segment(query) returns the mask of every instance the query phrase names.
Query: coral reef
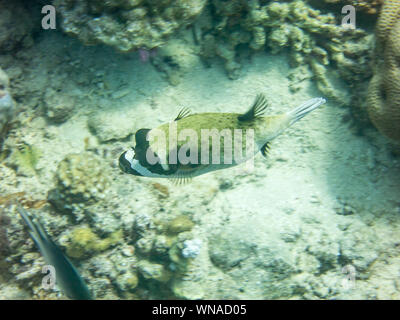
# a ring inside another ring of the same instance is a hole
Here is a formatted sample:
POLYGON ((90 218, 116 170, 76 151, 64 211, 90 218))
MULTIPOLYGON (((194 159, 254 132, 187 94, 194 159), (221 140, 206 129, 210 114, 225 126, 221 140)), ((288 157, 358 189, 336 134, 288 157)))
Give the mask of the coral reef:
POLYGON ((381 133, 395 141, 400 142, 400 35, 400 1, 393 1, 389 0, 384 2, 381 15, 378 22, 376 34, 377 40, 377 44, 374 71, 374 75, 370 83, 368 90, 367 103, 368 113, 372 122, 381 133))
POLYGON ((163 265, 155 263, 152 263, 146 260, 141 260, 138 264, 138 269, 141 275, 146 279, 152 279, 163 283, 169 281, 172 275, 170 271, 166 269, 163 265))
POLYGON ((167 229, 169 233, 173 234, 177 234, 182 232, 189 231, 194 227, 194 223, 188 217, 184 215, 180 215, 175 218, 167 224, 167 229))
POLYGON ((384 0, 354 0, 350 1, 346 0, 323 0, 324 3, 329 4, 339 4, 344 6, 345 5, 353 5, 356 9, 364 12, 368 14, 373 15, 377 14, 384 0))
POLYGON ((194 258, 199 255, 200 251, 202 247, 202 243, 201 239, 190 239, 192 240, 187 240, 183 242, 182 256, 185 258, 194 258))
MULTIPOLYGON (((140 48, 144 60, 149 59, 174 84, 185 81, 176 87, 167 85, 149 65, 142 65, 136 54, 115 54, 113 48, 86 47, 58 32, 44 32, 33 48, 0 55, 0 63, 12 80, 12 95, 22 109, 17 118, 20 123, 7 133, 0 176, 0 298, 49 299, 64 298, 59 290, 44 290, 41 285, 44 260, 27 234, 13 204, 17 201, 25 207, 36 208, 45 229, 72 260, 98 299, 362 299, 399 298, 399 249, 398 162, 394 161, 385 145, 354 136, 340 119, 350 116, 347 108, 324 108, 305 126, 296 127, 266 159, 258 158, 254 173, 227 170, 215 175, 208 175, 185 186, 173 186, 166 181, 121 175, 115 159, 132 144, 132 135, 143 123, 156 124, 169 116, 179 103, 192 104, 195 112, 241 109, 254 93, 245 91, 268 91, 272 109, 284 111, 297 101, 318 95, 311 77, 317 78, 321 90, 332 96, 343 95, 336 78, 344 79, 348 85, 364 84, 373 71, 368 69, 371 35, 343 30, 343 42, 339 33, 340 13, 328 15, 346 2, 341 0, 266 1, 210 0, 199 20, 155 50, 140 48), (251 57, 251 63, 246 63, 246 75, 236 81, 228 81, 219 68, 204 70, 196 55, 200 52, 209 64, 218 55, 232 78, 240 76, 240 63, 251 57), (345 266, 352 266, 356 272, 356 291, 343 288, 345 266), (295 70, 287 65, 287 56, 295 70)), ((82 22, 82 32, 91 33, 86 21, 109 16, 123 25, 124 19, 117 19, 129 1, 60 0, 71 13, 84 8, 104 9, 104 15, 94 13, 82 22)), ((375 0, 348 1, 357 5, 373 20, 375 0)), ((129 0, 130 4, 148 8, 150 3, 157 7, 174 1, 129 0)), ((389 39, 385 37, 381 55, 386 60, 386 49, 389 39)), ((340 96, 344 104, 350 99, 340 96)), ((155 19, 156 12, 146 18, 155 19)))
MULTIPOLYGON (((152 219, 149 215, 143 214, 138 214, 135 216, 134 229, 134 233, 135 245, 137 249, 138 265, 138 271, 143 280, 152 280, 166 285, 166 289, 171 289, 174 293, 174 285, 170 286, 180 279, 189 269, 193 260, 199 255, 202 247, 202 240, 194 237, 191 231, 195 224, 190 219, 183 215, 179 215, 169 221, 152 219)), ((146 281, 141 283, 146 286, 146 281)))
POLYGON ((28 47, 32 45, 33 41, 31 33, 34 27, 32 19, 28 11, 23 7, 23 2, 18 0, 14 1, 0 1, 0 53, 9 52, 24 47, 28 47))
MULTIPOLYGON (((174 85, 178 84, 182 75, 196 63, 197 53, 181 39, 168 39, 176 30, 193 22, 194 42, 200 44, 199 54, 208 64, 215 55, 223 60, 226 71, 231 79, 236 79, 240 76, 241 61, 246 54, 268 48, 273 54, 288 50, 292 66, 297 67, 288 76, 291 80, 290 88, 296 92, 301 86, 305 65, 311 69, 310 76, 314 76, 317 81, 317 86, 324 95, 342 105, 351 105, 351 96, 343 91, 344 84, 338 79, 343 79, 346 85, 357 91, 359 81, 371 78, 371 72, 368 65, 372 46, 371 37, 359 26, 354 30, 348 30, 340 25, 342 15, 340 10, 332 9, 333 13, 323 14, 313 7, 323 7, 332 4, 343 5, 343 0, 327 0, 321 4, 314 1, 298 0, 289 2, 285 1, 235 0, 227 2, 222 0, 198 1, 168 0, 157 2, 148 0, 136 1, 121 0, 114 3, 95 1, 55 0, 63 20, 62 27, 67 33, 75 35, 86 44, 102 43, 116 48, 121 51, 139 50, 146 61, 150 55, 148 50, 159 47, 152 57, 153 64, 166 75, 169 82, 174 85)), ((374 15, 381 4, 379 0, 354 1, 350 3, 369 15, 374 15)), ((96 124, 105 122, 91 120, 88 126, 104 141, 121 137, 110 130, 103 130, 96 124)))
POLYGON ((77 37, 85 44, 103 43, 124 52, 136 49, 151 49, 162 45, 169 36, 177 30, 190 24, 202 10, 207 0, 165 0, 161 1, 147 0, 96 1, 66 0, 54 0, 62 19, 62 27, 64 31, 77 37))
POLYGON ((9 127, 9 123, 12 119, 15 113, 15 104, 9 92, 10 88, 9 89, 10 84, 8 75, 0 68, 0 150, 2 145, 2 141, 9 127))
POLYGON ((104 239, 100 239, 89 227, 84 227, 80 226, 80 227, 73 230, 70 235, 66 247, 66 252, 68 256, 75 258, 81 258, 85 256, 92 255, 107 250, 111 246, 116 244, 123 239, 123 235, 121 230, 117 231, 113 233, 108 237, 104 239))
POLYGON ((101 160, 89 153, 82 153, 78 154, 68 154, 59 164, 55 175, 56 183, 56 188, 49 192, 49 201, 62 211, 73 211, 89 203, 93 203, 97 200, 104 198, 104 193, 110 182, 106 173, 101 163, 101 160))
POLYGON ((157 50, 157 54, 152 60, 153 65, 160 71, 164 73, 167 79, 172 85, 176 85, 180 83, 180 79, 195 66, 198 62, 198 57, 190 46, 189 46, 183 41, 179 39, 171 39, 167 44, 161 47, 157 50))
POLYGON ((73 98, 67 95, 61 93, 51 88, 48 88, 45 93, 44 98, 45 115, 51 122, 58 123, 63 123, 71 117, 73 113, 75 108, 75 104, 73 98))
MULTIPOLYGON (((225 67, 230 78, 235 79, 240 75, 240 65, 239 56, 243 50, 239 50, 245 45, 256 51, 266 48, 270 49, 272 53, 278 53, 289 48, 290 62, 293 67, 308 65, 311 69, 320 90, 327 98, 331 98, 342 104, 349 104, 350 98, 343 95, 343 90, 334 78, 340 78, 339 74, 335 75, 330 67, 336 65, 346 82, 350 84, 354 82, 356 77, 368 78, 371 74, 368 70, 368 59, 371 43, 368 39, 368 34, 361 29, 351 30, 343 28, 333 14, 323 14, 301 0, 286 2, 275 1, 269 2, 254 0, 248 2, 239 0, 231 1, 211 0, 211 13, 204 13, 211 15, 212 24, 198 23, 203 34, 201 55, 206 58, 217 56, 221 57, 225 62, 225 67), (357 70, 354 76, 352 70, 357 70)), ((302 69, 296 69, 292 72, 304 74, 302 69)), ((211 18, 204 17, 203 20, 211 18)), ((291 75, 295 78, 299 77, 291 75)))
POLYGON ((37 147, 25 144, 23 144, 17 148, 13 149, 11 154, 9 158, 7 159, 7 163, 12 167, 14 167, 19 175, 27 176, 31 176, 36 174, 38 162, 42 154, 40 150, 37 147))

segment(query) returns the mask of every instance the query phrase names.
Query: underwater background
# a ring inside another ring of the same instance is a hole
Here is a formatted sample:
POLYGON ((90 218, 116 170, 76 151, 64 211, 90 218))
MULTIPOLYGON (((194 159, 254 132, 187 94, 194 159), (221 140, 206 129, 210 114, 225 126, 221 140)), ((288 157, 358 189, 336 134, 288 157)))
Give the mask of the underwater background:
POLYGON ((363 0, 285 1, 251 0, 108 0, 0 1, 0 299, 67 299, 61 288, 47 289, 42 286, 44 260, 16 209, 17 202, 37 217, 50 237, 72 261, 96 299, 400 299, 400 0, 363 0), (245 112, 260 92, 269 100, 268 115, 285 112, 314 97, 324 97, 328 102, 291 127, 271 143, 267 159, 257 154, 252 171, 242 165, 196 177, 189 184, 177 185, 163 179, 133 176, 122 173, 118 166, 118 156, 135 144, 135 132, 142 128, 153 128, 174 119, 184 106, 195 112, 245 112), (42 29, 44 5, 53 5, 56 11, 56 29, 42 29), (356 13, 355 29, 343 27, 342 7, 352 5, 356 13))

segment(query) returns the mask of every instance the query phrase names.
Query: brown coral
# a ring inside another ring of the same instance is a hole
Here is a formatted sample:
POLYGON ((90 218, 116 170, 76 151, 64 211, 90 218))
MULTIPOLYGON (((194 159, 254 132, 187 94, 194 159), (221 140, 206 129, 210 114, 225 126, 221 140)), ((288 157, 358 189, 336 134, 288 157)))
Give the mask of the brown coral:
POLYGON ((207 0, 122 0, 114 1, 92 0, 53 0, 61 19, 63 30, 67 33, 76 36, 84 43, 88 45, 101 43, 114 47, 120 51, 125 52, 141 48, 150 49, 157 47, 165 43, 167 39, 179 29, 184 27, 193 22, 196 17, 200 14, 206 4, 207 0))
POLYGON ((33 44, 32 33, 34 27, 34 23, 28 11, 24 8, 23 1, 0 1, 0 53, 11 52, 20 48, 21 47, 29 47, 33 44))
POLYGON ((379 9, 379 8, 383 2, 383 0, 351 0, 353 1, 345 0, 324 0, 325 3, 331 4, 336 4, 338 3, 344 5, 352 5, 358 10, 360 10, 373 15, 377 13, 379 9))
POLYGON ((373 123, 381 133, 394 140, 400 142, 400 0, 385 0, 382 12, 378 22, 376 35, 377 41, 375 69, 374 74, 369 86, 367 99, 368 111, 370 117, 373 123))
POLYGON ((383 41, 384 42, 386 38, 389 34, 399 17, 400 13, 400 0, 385 0, 384 4, 382 8, 380 16, 377 24, 377 28, 376 35, 379 41, 383 41))

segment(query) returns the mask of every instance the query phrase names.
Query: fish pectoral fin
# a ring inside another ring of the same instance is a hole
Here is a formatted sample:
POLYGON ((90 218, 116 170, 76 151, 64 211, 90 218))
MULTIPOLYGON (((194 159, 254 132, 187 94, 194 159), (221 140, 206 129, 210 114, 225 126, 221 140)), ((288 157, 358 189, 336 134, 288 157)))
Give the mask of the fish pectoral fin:
POLYGON ((195 175, 196 171, 200 168, 205 166, 202 164, 188 164, 184 165, 180 164, 179 163, 177 171, 167 180, 171 181, 174 185, 184 185, 190 183, 195 175))
POLYGON ((177 177, 169 178, 167 179, 175 185, 185 185, 191 182, 192 181, 192 177, 190 176, 181 176, 177 177))
POLYGON ((268 106, 268 102, 267 100, 263 94, 258 94, 250 109, 245 113, 239 116, 238 119, 240 121, 250 121, 262 116, 268 106))
POLYGON ((261 150, 260 149, 262 155, 266 158, 270 150, 270 142, 265 143, 262 147, 261 150))
POLYGON ((190 115, 191 112, 189 108, 185 107, 183 107, 180 111, 177 116, 174 120, 175 121, 177 121, 186 117, 190 115))

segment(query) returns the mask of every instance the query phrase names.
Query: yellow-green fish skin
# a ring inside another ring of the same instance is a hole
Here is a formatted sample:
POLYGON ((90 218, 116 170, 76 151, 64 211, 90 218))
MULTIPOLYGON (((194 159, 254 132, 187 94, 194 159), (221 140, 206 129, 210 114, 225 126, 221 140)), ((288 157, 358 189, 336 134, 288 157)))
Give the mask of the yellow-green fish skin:
MULTIPOLYGON (((287 114, 283 114, 271 116, 259 117, 251 121, 241 121, 237 118, 242 114, 234 113, 200 113, 190 115, 182 119, 175 121, 177 129, 177 137, 184 129, 189 129, 195 131, 198 137, 199 150, 201 145, 202 130, 208 129, 210 130, 215 129, 219 131, 226 130, 230 131, 233 137, 234 130, 242 130, 242 149, 245 154, 246 147, 246 130, 250 129, 254 129, 254 145, 255 149, 252 154, 246 155, 246 160, 256 154, 265 143, 273 139, 288 127, 290 122, 287 114)), ((150 135, 158 130, 163 132, 166 138, 166 146, 168 151, 170 138, 169 136, 170 130, 170 126, 173 122, 163 124, 156 128, 150 131, 150 135)), ((163 144, 157 145, 157 143, 149 143, 152 150, 159 155, 164 153, 159 147, 163 148, 163 144)), ((221 134, 220 145, 221 162, 224 155, 224 141, 221 134)), ((187 141, 180 141, 178 138, 177 145, 178 150, 187 141)), ((210 142, 210 152, 212 147, 210 142)))
POLYGON ((223 169, 239 164, 251 158, 260 151, 265 156, 268 149, 268 143, 283 132, 283 131, 326 102, 325 98, 314 98, 285 113, 276 115, 262 116, 267 104, 266 100, 262 95, 258 95, 252 106, 245 114, 233 113, 201 113, 188 115, 187 109, 182 110, 176 119, 151 130, 145 129, 138 130, 135 136, 140 141, 136 141, 136 147, 121 154, 119 161, 120 167, 123 172, 135 175, 158 178, 193 177, 212 171, 223 169), (225 137, 232 142, 232 147, 226 155, 230 162, 225 161, 225 137), (157 161, 151 165, 148 157, 147 151, 151 151, 157 161), (219 159, 214 159, 213 152, 216 148, 215 143, 219 143, 219 159), (192 155, 192 150, 196 151, 195 163, 187 161, 192 155), (208 135, 214 131, 219 139, 215 141, 208 135), (239 146, 236 140, 239 129, 241 140, 239 146), (236 158, 235 151, 241 151, 240 157, 236 158), (182 160, 178 154, 184 155, 186 165, 182 160), (208 146, 208 152, 203 154, 203 150, 207 151, 208 146), (202 155, 207 159, 201 159, 202 155))

